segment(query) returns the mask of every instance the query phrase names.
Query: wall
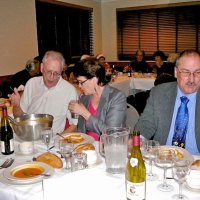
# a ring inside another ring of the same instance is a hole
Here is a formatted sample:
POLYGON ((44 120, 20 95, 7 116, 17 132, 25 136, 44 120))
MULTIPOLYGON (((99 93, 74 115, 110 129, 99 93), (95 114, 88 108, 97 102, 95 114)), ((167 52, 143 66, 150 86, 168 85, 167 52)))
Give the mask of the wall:
MULTIPOLYGON (((25 64, 28 59, 37 56, 38 52, 37 41, 36 16, 35 15, 35 0, 0 0, 0 61, 0 76, 16 73, 18 71, 24 69, 25 64)), ((59 0, 61 1, 93 8, 94 14, 94 22, 95 26, 94 31, 94 47, 95 51, 100 51, 102 48, 102 42, 101 35, 102 37, 101 28, 101 15, 100 2, 91 0, 59 0)))
MULTIPOLYGON (((30 58, 34 57, 38 54, 37 41, 36 16, 35 18, 35 0, 0 0, 0 60, 1 58, 0 67, 0 76, 14 73, 24 68, 26 61, 30 58)), ((173 3, 180 2, 184 2, 184 0, 114 0, 102 0, 102 4, 99 0, 59 0, 65 2, 79 5, 93 8, 94 14, 94 54, 102 52, 106 57, 108 61, 113 61, 117 60, 116 26, 116 8, 120 8, 138 6, 173 3)), ((185 0, 185 2, 194 1, 192 0, 185 0)))

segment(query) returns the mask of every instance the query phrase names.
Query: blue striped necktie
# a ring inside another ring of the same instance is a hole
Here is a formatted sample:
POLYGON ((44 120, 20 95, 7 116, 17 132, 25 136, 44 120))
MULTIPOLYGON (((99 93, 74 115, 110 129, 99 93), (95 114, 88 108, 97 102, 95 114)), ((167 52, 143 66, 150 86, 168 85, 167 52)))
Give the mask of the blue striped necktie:
POLYGON ((174 146, 178 146, 184 148, 185 148, 185 142, 187 131, 188 126, 189 116, 187 105, 187 104, 189 101, 189 99, 187 97, 183 96, 181 98, 180 96, 181 102, 181 104, 178 110, 175 123, 175 128, 173 137, 172 141, 172 145, 174 146))

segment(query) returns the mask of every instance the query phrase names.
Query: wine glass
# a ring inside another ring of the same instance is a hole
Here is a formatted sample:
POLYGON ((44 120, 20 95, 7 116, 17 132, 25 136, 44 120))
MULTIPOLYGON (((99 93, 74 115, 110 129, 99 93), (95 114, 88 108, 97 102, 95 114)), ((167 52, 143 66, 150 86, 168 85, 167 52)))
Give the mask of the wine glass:
POLYGON ((158 179, 158 175, 153 173, 152 170, 152 164, 155 159, 157 150, 159 149, 159 142, 154 140, 146 140, 148 141, 144 141, 142 145, 142 153, 144 158, 149 160, 149 172, 147 174, 147 180, 153 181, 154 180, 158 179))
POLYGON ((173 166, 173 162, 175 157, 175 151, 171 149, 163 148, 159 148, 156 154, 155 163, 156 166, 164 169, 163 182, 164 183, 159 184, 158 187, 159 190, 162 191, 166 192, 171 191, 173 190, 173 186, 167 183, 166 177, 166 173, 167 169, 171 168, 173 166))
POLYGON ((66 163, 65 169, 69 171, 72 171, 72 153, 74 149, 74 145, 73 143, 69 143, 63 140, 60 140, 59 142, 59 146, 60 152, 63 158, 65 159, 65 163, 66 163))
POLYGON ((53 132, 52 128, 48 127, 43 129, 42 128, 41 135, 43 143, 47 146, 47 151, 49 151, 49 146, 51 142, 53 136, 53 132))
POLYGON ((190 162, 187 160, 175 160, 174 163, 172 170, 173 176, 175 181, 177 181, 179 185, 179 194, 176 194, 171 197, 175 200, 188 200, 188 198, 184 195, 182 193, 182 186, 186 179, 186 177, 189 173, 190 169, 190 162))

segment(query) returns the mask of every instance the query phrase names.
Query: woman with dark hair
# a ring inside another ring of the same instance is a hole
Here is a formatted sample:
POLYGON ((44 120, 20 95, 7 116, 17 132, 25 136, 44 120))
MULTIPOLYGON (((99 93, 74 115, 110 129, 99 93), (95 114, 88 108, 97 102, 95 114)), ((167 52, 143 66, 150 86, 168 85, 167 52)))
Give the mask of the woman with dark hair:
POLYGON ((116 126, 120 127, 125 125, 126 115, 126 96, 120 91, 108 85, 109 81, 106 76, 105 69, 97 64, 99 63, 93 58, 91 58, 83 62, 80 62, 75 66, 76 70, 74 72, 77 78, 78 84, 84 94, 80 97, 80 103, 69 103, 69 109, 70 111, 79 115, 78 124, 78 131, 83 132, 91 136, 96 140, 98 140, 103 131, 107 127, 111 127, 116 126))
POLYGON ((166 63, 163 61, 166 59, 165 55, 163 51, 156 51, 153 55, 153 56, 155 60, 155 65, 153 67, 153 72, 157 74, 157 77, 161 75, 163 73, 168 73, 166 63))

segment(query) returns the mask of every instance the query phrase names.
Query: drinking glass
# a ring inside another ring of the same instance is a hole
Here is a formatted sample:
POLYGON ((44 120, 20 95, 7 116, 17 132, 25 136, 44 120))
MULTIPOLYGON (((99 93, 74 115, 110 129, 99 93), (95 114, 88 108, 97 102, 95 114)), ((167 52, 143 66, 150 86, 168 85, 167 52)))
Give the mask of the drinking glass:
POLYGON ((53 136, 53 132, 52 128, 48 127, 43 129, 42 128, 41 135, 43 143, 47 146, 47 151, 49 151, 49 146, 51 142, 53 136))
POLYGON ((157 150, 159 149, 159 142, 154 140, 146 140, 148 141, 144 141, 142 145, 142 153, 144 158, 149 160, 149 172, 147 174, 147 180, 154 181, 152 180, 156 180, 158 179, 158 175, 153 173, 152 170, 152 164, 155 159, 157 150))
POLYGON ((65 169, 69 171, 72 171, 72 153, 74 148, 74 144, 73 143, 69 143, 63 140, 60 140, 59 145, 60 152, 62 156, 65 160, 66 166, 65 164, 65 169))
POLYGON ((158 150, 156 154, 155 163, 155 165, 158 167, 163 168, 164 172, 163 177, 163 183, 159 184, 158 187, 159 190, 162 191, 166 192, 171 191, 173 190, 173 186, 167 183, 166 177, 166 173, 167 169, 171 168, 173 166, 173 162, 175 157, 175 151, 170 149, 161 148, 159 149, 158 150))
POLYGON ((189 173, 190 169, 190 162, 187 160, 175 160, 174 163, 172 170, 173 176, 175 181, 177 181, 179 185, 179 194, 176 194, 171 197, 175 200, 188 200, 187 196, 183 195, 182 192, 182 186, 185 181, 186 181, 186 177, 189 173))

